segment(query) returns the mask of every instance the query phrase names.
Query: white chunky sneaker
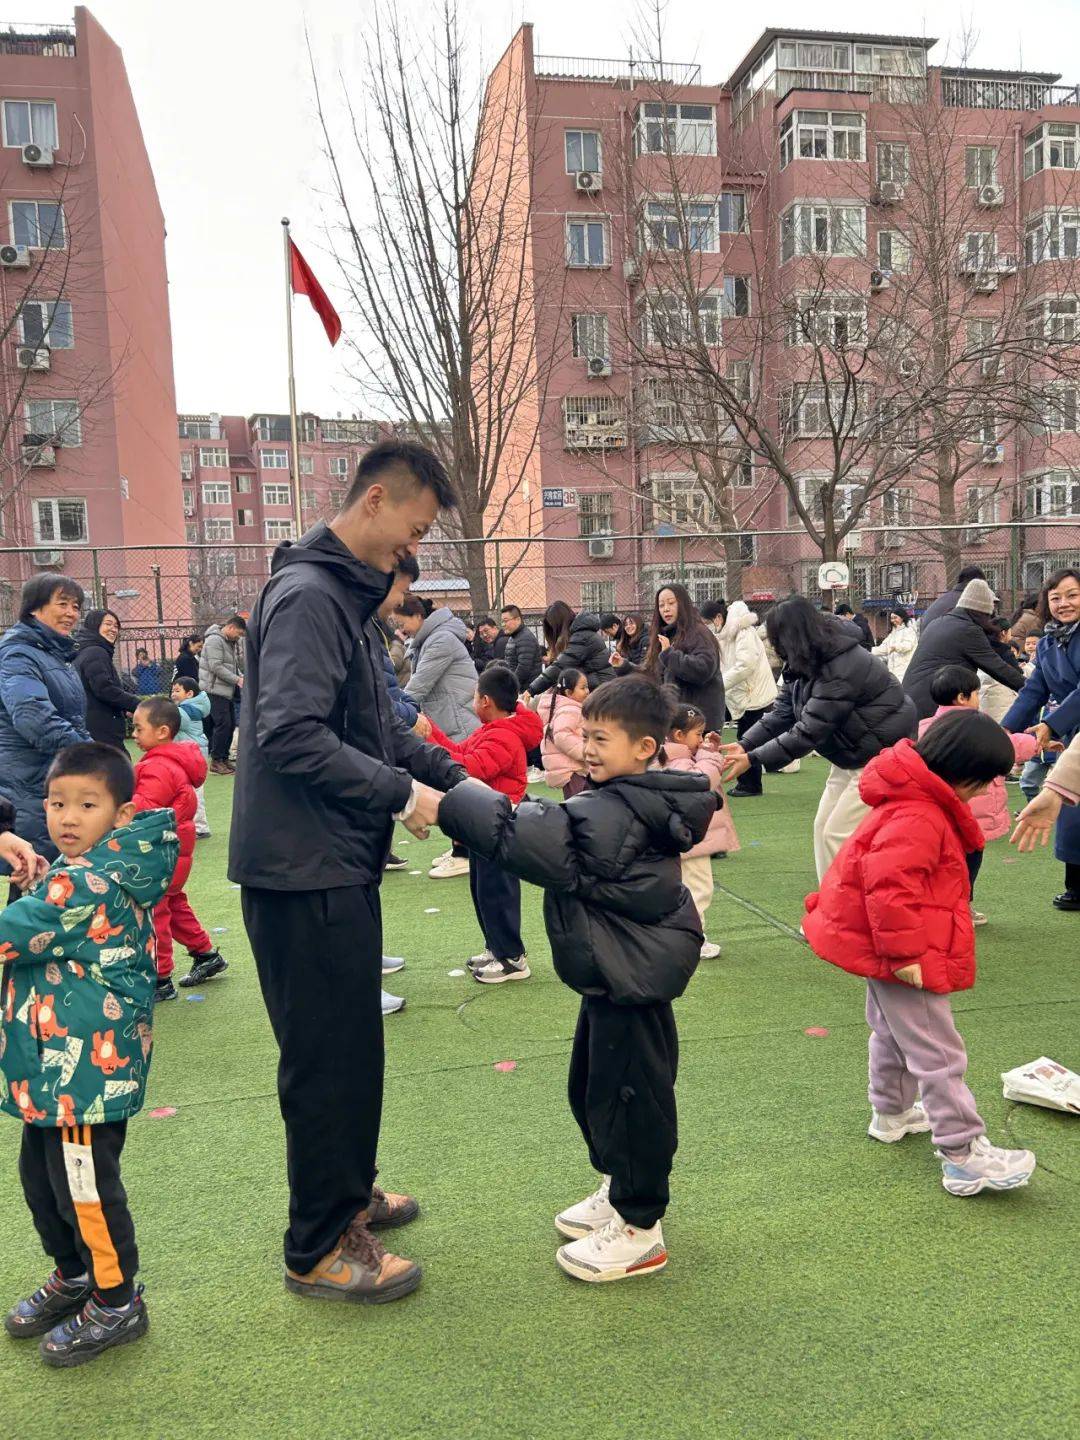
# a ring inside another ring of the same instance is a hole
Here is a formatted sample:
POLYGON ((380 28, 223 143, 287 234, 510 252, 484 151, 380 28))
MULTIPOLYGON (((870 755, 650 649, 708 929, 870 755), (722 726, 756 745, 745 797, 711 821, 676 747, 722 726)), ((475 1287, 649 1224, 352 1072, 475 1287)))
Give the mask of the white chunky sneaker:
POLYGON ((718 943, 711 942, 706 939, 702 945, 700 951, 700 959, 710 959, 717 958, 721 953, 721 947, 718 943))
POLYGON ((493 952, 486 948, 480 954, 470 957, 466 963, 468 970, 472 972, 484 966, 495 959, 493 952))
POLYGON ((667 1256, 660 1222, 647 1229, 631 1226, 616 1213, 607 1224, 581 1238, 560 1247, 556 1255, 557 1263, 563 1271, 585 1282, 598 1283, 654 1274, 666 1266, 667 1256))
POLYGON ((587 1198, 557 1214, 554 1221, 556 1229, 563 1235, 572 1239, 580 1238, 600 1228, 617 1216, 609 1200, 610 1176, 604 1176, 600 1187, 587 1198))
POLYGON ((393 995, 382 989, 381 996, 381 1013, 385 1017, 398 1013, 404 1010, 406 1002, 403 997, 393 995))
POLYGON ((870 1137, 885 1143, 895 1143, 909 1134, 924 1133, 931 1129, 931 1124, 921 1103, 917 1100, 912 1107, 905 1112, 894 1114, 879 1112, 872 1108, 872 1118, 867 1132, 870 1137))
POLYGON ((541 767, 528 767, 526 778, 528 784, 536 784, 545 783, 546 779, 545 772, 541 767))
POLYGON ((501 960, 493 958, 483 965, 472 970, 473 979, 483 984, 499 984, 511 981, 529 979, 531 974, 526 957, 523 955, 514 959, 501 960))
POLYGON ((454 878, 469 874, 469 860, 465 857, 459 857, 449 856, 436 863, 429 872, 428 878, 454 878))
POLYGON ((382 955, 382 975, 387 975, 397 973, 401 971, 405 968, 405 961, 404 957, 382 955))
POLYGON ((944 1188, 953 1195, 970 1196, 980 1193, 983 1189, 1008 1190, 1026 1185, 1037 1164, 1033 1153, 1027 1150, 1010 1150, 993 1146, 983 1134, 973 1141, 968 1157, 962 1162, 950 1160, 940 1151, 935 1152, 942 1162, 944 1188))
POLYGON ((988 918, 985 913, 979 911, 972 904, 971 909, 971 917, 973 926, 978 927, 985 926, 988 922, 988 918))

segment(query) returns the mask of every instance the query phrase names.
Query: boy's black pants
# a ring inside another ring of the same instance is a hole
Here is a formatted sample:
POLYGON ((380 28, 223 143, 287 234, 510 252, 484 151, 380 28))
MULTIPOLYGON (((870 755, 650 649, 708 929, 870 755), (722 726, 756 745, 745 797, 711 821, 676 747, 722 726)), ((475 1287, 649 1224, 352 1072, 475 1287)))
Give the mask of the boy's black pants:
POLYGON ((678 1040, 672 1006, 667 1002, 636 1006, 615 1004, 605 996, 583 996, 571 1055, 568 1090, 571 1109, 582 1131, 595 1170, 611 1175, 610 1202, 625 1221, 642 1228, 650 1227, 664 1215, 669 1199, 668 1179, 677 1145, 677 1119, 674 1089, 678 1063, 678 1040))
POLYGON ((469 857, 470 892, 486 945, 498 960, 517 959, 525 952, 521 934, 521 904, 520 879, 492 861, 470 852, 469 857))
POLYGON ((131 1297, 139 1262, 134 1227, 120 1173, 120 1158, 126 1136, 126 1121, 59 1128, 24 1127, 18 1168, 24 1194, 43 1245, 63 1277, 69 1279, 88 1272, 105 1304, 125 1304, 131 1297))
MULTIPOLYGON (((750 767, 737 781, 737 787, 745 793, 761 794, 763 790, 763 768, 759 761, 752 760, 750 767)), ((736 723, 736 739, 741 742, 743 736, 766 714, 771 706, 745 711, 736 723)))
POLYGON ((280 1053, 277 1078, 280 1108, 285 1124, 290 1223, 285 1237, 285 1264, 296 1273, 308 1274, 336 1245, 356 1214, 368 1206, 375 1177, 383 1092, 384 1046, 381 1004, 382 925, 378 888, 372 884, 293 893, 246 887, 241 891, 242 908, 267 1011, 280 1053))

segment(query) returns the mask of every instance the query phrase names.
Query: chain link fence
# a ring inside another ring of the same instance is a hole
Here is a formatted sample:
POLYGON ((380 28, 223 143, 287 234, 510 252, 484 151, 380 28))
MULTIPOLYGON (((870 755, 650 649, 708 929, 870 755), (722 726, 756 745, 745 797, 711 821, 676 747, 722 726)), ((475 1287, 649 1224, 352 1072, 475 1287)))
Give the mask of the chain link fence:
MULTIPOLYGON (((465 542, 440 539, 421 544, 419 593, 472 619, 515 603, 533 624, 553 600, 563 599, 575 609, 623 612, 651 609, 654 591, 666 581, 682 581, 698 604, 709 598, 743 598, 760 610, 793 591, 823 601, 819 583, 820 551, 802 530, 701 534, 662 526, 646 534, 546 535, 465 542)), ((155 659, 171 659, 182 636, 238 611, 250 610, 269 573, 274 545, 203 544, 167 547, 0 548, 0 626, 6 627, 16 617, 20 585, 32 574, 57 573, 75 579, 86 591, 88 604, 114 608, 124 625, 117 663, 129 668, 137 648, 146 648, 155 659)), ((1060 565, 1080 566, 1080 520, 1018 522, 983 528, 865 527, 841 540, 839 558, 849 566, 850 585, 832 594, 872 612, 900 601, 921 612, 946 586, 946 576, 964 564, 979 564, 1007 612, 1060 565)))

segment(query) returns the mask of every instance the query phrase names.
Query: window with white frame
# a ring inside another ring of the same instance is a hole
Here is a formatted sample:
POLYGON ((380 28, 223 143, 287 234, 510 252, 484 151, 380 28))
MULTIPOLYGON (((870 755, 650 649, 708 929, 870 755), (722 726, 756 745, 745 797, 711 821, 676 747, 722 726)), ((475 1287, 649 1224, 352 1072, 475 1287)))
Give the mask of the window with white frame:
POLYGON ((1074 297, 1049 297, 1027 308, 1025 312, 1027 338, 1043 338, 1051 342, 1071 344, 1080 338, 1080 302, 1074 297))
POLYGON ((178 433, 180 439, 213 439, 220 438, 220 429, 219 424, 208 419, 194 418, 186 416, 178 418, 178 433))
POLYGON ((1044 425, 1047 431, 1053 433, 1077 432, 1078 426, 1078 419, 1080 396, 1080 388, 1075 384, 1058 383, 1048 386, 1043 396, 1042 415, 1044 425))
POLYGON ((572 351, 575 357, 588 359, 597 358, 609 359, 610 355, 609 342, 609 322, 607 314, 597 313, 578 313, 571 316, 572 351))
POLYGON ((196 513, 196 495, 194 487, 186 485, 182 487, 183 505, 183 512, 186 517, 194 517, 196 513))
POLYGON ((790 314, 788 333, 788 344, 794 346, 817 345, 839 349, 852 345, 865 345, 867 338, 867 308, 865 300, 858 297, 829 293, 799 297, 790 314))
POLYGON ((878 183, 894 183, 902 185, 907 183, 909 176, 909 148, 906 144, 897 142, 879 142, 876 147, 876 171, 878 183))
POLYGON ((839 161, 851 160, 858 161, 865 159, 865 116, 859 111, 795 110, 786 117, 780 126, 780 163, 783 170, 794 158, 839 161))
POLYGON ((224 447, 202 447, 199 451, 199 464, 201 468, 227 468, 229 463, 228 450, 224 447))
POLYGON ((328 501, 330 508, 336 512, 340 510, 344 504, 345 500, 345 491, 338 488, 330 488, 328 495, 328 501))
POLYGON ((317 493, 314 489, 304 489, 301 493, 301 505, 303 510, 314 511, 318 510, 317 493))
POLYGON ((648 476, 642 486, 646 504, 647 527, 652 529, 660 525, 705 528, 715 522, 715 506, 707 489, 695 475, 665 473, 648 476))
POLYGON ((293 539, 293 521, 284 519, 268 519, 263 522, 266 541, 281 541, 293 539))
POLYGON ((996 320, 991 317, 979 317, 966 320, 966 350, 971 359, 979 363, 982 373, 989 376, 996 373, 998 356, 993 351, 996 339, 996 320))
POLYGON ((608 491, 584 491, 579 494, 579 534, 584 538, 613 534, 615 527, 614 494, 608 491))
POLYGON ((596 394, 563 397, 564 422, 568 443, 584 432, 611 432, 613 438, 621 438, 625 436, 624 405, 622 397, 599 393, 596 394))
POLYGON ((877 247, 878 265, 883 271, 904 273, 910 268, 911 250, 909 241, 900 231, 893 229, 880 229, 877 234, 877 247))
POLYGON ((303 455, 299 457, 299 473, 302 475, 312 475, 314 472, 314 458, 309 455, 303 455))
POLYGON ((74 346, 72 307, 70 301, 64 300, 48 301, 28 298, 23 304, 20 313, 21 342, 25 345, 53 349, 68 349, 74 346))
POLYGON ((210 573, 220 578, 234 577, 236 573, 236 551, 220 551, 207 554, 207 566, 210 573))
POLYGON ((744 276, 726 275, 723 282, 722 315, 726 317, 748 317, 751 313, 750 290, 750 279, 744 276))
POLYGON ((10 233, 13 244, 30 248, 61 250, 66 248, 66 229, 63 208, 59 203, 30 200, 9 201, 10 233))
POLYGON ((284 449, 263 449, 260 453, 260 468, 265 469, 276 469, 287 470, 289 466, 289 452, 284 449))
POLYGON ((1080 476, 1066 471, 1050 471, 1029 480, 1027 487, 1027 506, 1029 516, 1036 518, 1043 517, 1080 517, 1080 476))
MULTIPOLYGON (((694 604, 699 607, 708 600, 717 598, 725 594, 727 578, 726 566, 719 564, 688 564, 678 567, 677 578, 687 589, 694 604)), ((643 567, 641 574, 643 603, 651 604, 656 590, 663 584, 672 580, 672 564, 643 567)))
MULTIPOLYGON (((826 501, 830 498, 834 521, 841 523, 848 521, 857 513, 863 502, 865 487, 861 484, 849 481, 835 482, 831 473, 818 474, 811 473, 797 476, 799 498, 803 506, 817 523, 823 523, 826 501)), ((794 523, 798 518, 798 512, 789 490, 787 494, 788 508, 788 523, 794 523)))
POLYGON ((185 524, 185 535, 186 543, 191 544, 197 544, 199 533, 197 523, 190 522, 185 524))
POLYGON ((748 403, 752 396, 752 370, 750 360, 733 360, 728 367, 726 379, 737 400, 743 403, 748 403))
POLYGON ((231 541, 233 537, 233 522, 232 518, 219 517, 221 518, 206 518, 203 522, 203 530, 204 538, 207 542, 222 541, 231 541))
POLYGON ((602 170, 601 137, 598 131, 575 129, 569 129, 564 132, 566 172, 573 173, 584 171, 600 174, 602 170))
POLYGON ((1080 210, 1050 210, 1026 223, 1024 249, 1025 263, 1030 265, 1049 260, 1074 260, 1080 257, 1080 210))
POLYGON ((349 474, 349 456, 333 456, 329 458, 328 467, 328 472, 331 477, 340 478, 347 478, 349 474))
POLYGON ((30 143, 56 150, 58 143, 57 113, 54 101, 4 100, 3 105, 3 142, 5 147, 22 147, 30 143))
POLYGON ((691 385, 669 376, 649 376, 643 379, 639 393, 641 415, 647 425, 647 443, 663 441, 681 442, 704 440, 709 429, 714 434, 718 433, 717 417, 700 393, 695 393, 691 385))
POLYGON ((193 478, 193 457, 191 452, 181 452, 180 459, 180 471, 182 480, 189 480, 193 478))
POLYGON ((608 224, 606 219, 577 216, 568 216, 566 220, 566 245, 567 265, 572 268, 603 268, 610 264, 608 224))
POLYGON ((990 146, 967 146, 965 152, 965 186, 979 188, 996 184, 997 176, 997 150, 990 146))
POLYGON ((262 483, 262 497, 264 505, 276 505, 287 506, 291 504, 291 488, 288 484, 262 483))
POLYGON ((255 526, 255 513, 253 509, 238 508, 236 515, 236 523, 238 528, 249 528, 255 526))
POLYGON ((42 544, 72 544, 85 543, 88 539, 87 505, 85 499, 61 498, 35 498, 32 503, 35 542, 42 544))
POLYGON ((716 201, 685 201, 680 205, 672 201, 651 201, 644 206, 642 233, 642 242, 648 249, 676 251, 680 250, 711 251, 716 249, 716 201))
POLYGON ((81 420, 78 402, 73 399, 36 399, 27 401, 25 411, 27 433, 45 436, 66 447, 81 446, 81 420))
POLYGON ((1063 169, 1070 170, 1077 168, 1080 157, 1080 124, 1055 122, 1041 125, 1025 136, 1024 165, 1024 177, 1029 178, 1045 168, 1063 169))
POLYGON ((851 410, 853 402, 850 395, 845 397, 840 386, 833 395, 825 384, 816 383, 796 386, 783 397, 786 422, 791 434, 804 438, 816 438, 830 435, 833 428, 842 433, 850 431, 852 420, 851 410))
POLYGON ((781 259, 786 262, 797 254, 804 255, 814 254, 856 256, 866 254, 866 209, 862 206, 801 202, 790 207, 781 218, 781 259))
POLYGON ((638 107, 635 131, 635 153, 716 155, 716 131, 714 107, 701 104, 645 102, 638 107))
POLYGON ((961 255, 962 270, 966 273, 973 273, 995 270, 997 261, 997 237, 995 232, 970 232, 965 235, 961 255))
POLYGON ((965 508, 967 522, 974 526, 991 526, 998 522, 998 503, 1000 493, 995 485, 969 485, 965 493, 965 508))
POLYGON ((913 489, 903 486, 896 486, 884 492, 882 496, 882 523, 887 526, 911 526, 914 514, 915 494, 913 489))
POLYGON ((888 445, 907 447, 917 445, 920 432, 920 418, 919 407, 903 395, 883 396, 877 406, 875 421, 878 439, 888 445))
POLYGON ((232 499, 230 485, 226 482, 204 482, 201 487, 203 505, 230 505, 232 499))
POLYGON ((693 309, 685 303, 681 296, 654 294, 646 297, 642 309, 642 339, 644 344, 671 348, 687 346, 698 342, 712 348, 721 344, 721 316, 723 305, 723 293, 703 292, 697 296, 693 309))
POLYGON ((734 234, 745 233, 748 229, 748 213, 746 192, 738 190, 722 191, 717 200, 717 230, 723 234, 734 234))
POLYGON ((600 614, 614 610, 616 597, 616 585, 614 580, 582 581, 580 588, 580 602, 582 610, 600 614))
POLYGON ((248 494, 252 493, 253 485, 253 475, 239 473, 233 475, 233 482, 234 488, 237 494, 248 494))

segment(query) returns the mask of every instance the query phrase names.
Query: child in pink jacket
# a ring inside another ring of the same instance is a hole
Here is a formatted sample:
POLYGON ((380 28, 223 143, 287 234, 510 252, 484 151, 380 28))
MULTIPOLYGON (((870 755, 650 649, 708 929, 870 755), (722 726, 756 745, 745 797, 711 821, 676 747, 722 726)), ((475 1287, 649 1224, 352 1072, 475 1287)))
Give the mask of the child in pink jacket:
POLYGON ((584 760, 581 706, 590 693, 587 678, 580 669, 568 668, 561 671, 554 688, 541 694, 536 705, 537 713, 545 726, 541 746, 541 755, 547 783, 554 788, 561 789, 565 800, 584 789, 587 770, 584 760))
MULTIPOLYGON (((943 715, 959 708, 980 710, 980 681, 976 672, 963 665, 947 665, 938 670, 931 679, 930 694, 938 707, 934 715, 922 720, 919 725, 919 737, 943 715)), ((993 781, 986 792, 967 802, 987 842, 1005 836, 1011 827, 1006 779, 999 777, 993 781)), ((1035 737, 1026 733, 1009 734, 1018 763, 1022 763, 1035 756, 1039 747, 1035 737)), ((981 867, 984 851, 968 853, 968 865, 971 882, 972 901, 975 881, 981 867)), ((976 910, 972 902, 972 919, 976 926, 987 924, 987 916, 976 910)))
MULTIPOLYGON (((705 734, 706 718, 702 711, 693 706, 680 704, 675 711, 665 744, 658 758, 661 768, 702 773, 708 777, 711 789, 721 797, 721 807, 716 810, 704 839, 681 857, 683 883, 690 892, 703 924, 714 892, 712 861, 714 855, 723 856, 739 850, 740 846, 729 808, 723 802, 722 777, 724 758, 718 750, 719 736, 705 734)), ((714 958, 720 954, 721 946, 706 939, 701 950, 701 958, 714 958)))

